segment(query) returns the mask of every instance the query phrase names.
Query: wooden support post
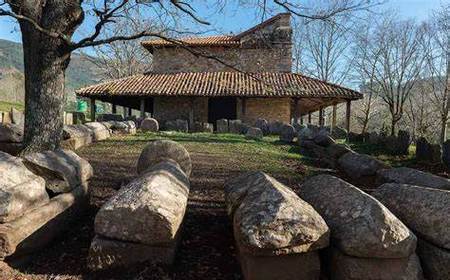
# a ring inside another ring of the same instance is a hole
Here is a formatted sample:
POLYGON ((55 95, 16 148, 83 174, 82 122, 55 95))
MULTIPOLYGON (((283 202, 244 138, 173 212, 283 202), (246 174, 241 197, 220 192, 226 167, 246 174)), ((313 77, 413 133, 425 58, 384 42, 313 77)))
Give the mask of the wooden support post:
POLYGON ((128 116, 131 117, 132 115, 132 109, 130 106, 128 109, 128 116))
POLYGON ((189 119, 189 127, 191 131, 193 129, 194 121, 194 112, 195 98, 193 97, 192 96, 190 102, 189 119))
POLYGON ((246 108, 247 104, 246 106, 247 101, 245 97, 242 98, 241 111, 241 116, 242 114, 241 118, 243 119, 243 118, 246 114, 246 108))
POLYGON ((319 110, 319 127, 323 127, 324 125, 324 110, 325 109, 321 108, 319 110))
POLYGON ((308 115, 308 124, 311 124, 312 119, 311 112, 309 112, 308 115))
POLYGON ((332 120, 330 128, 330 133, 332 133, 336 126, 336 122, 337 108, 337 104, 333 104, 332 111, 332 120))
POLYGON ((140 101, 140 117, 143 118, 145 117, 145 105, 146 101, 145 98, 142 98, 140 101))
POLYGON ((351 100, 347 100, 346 107, 346 129, 349 134, 350 131, 350 125, 351 109, 351 100))
POLYGON ((117 112, 117 106, 114 104, 112 104, 112 114, 116 114, 117 112))
POLYGON ((96 109, 95 102, 96 102, 94 98, 91 98, 90 101, 90 109, 91 121, 93 121, 93 123, 96 119, 96 109))
POLYGON ((300 118, 300 124, 303 125, 304 123, 303 115, 301 115, 300 118))
POLYGON ((298 107, 299 103, 299 99, 298 98, 294 98, 294 117, 293 124, 298 124, 299 118, 299 111, 298 107))

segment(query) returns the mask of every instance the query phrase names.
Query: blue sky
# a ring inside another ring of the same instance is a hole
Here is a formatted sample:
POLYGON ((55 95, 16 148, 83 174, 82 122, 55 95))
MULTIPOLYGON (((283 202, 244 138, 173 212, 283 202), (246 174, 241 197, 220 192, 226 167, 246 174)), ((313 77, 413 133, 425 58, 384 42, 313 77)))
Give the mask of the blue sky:
MULTIPOLYGON (((227 6, 222 13, 211 13, 212 9, 208 8, 208 1, 203 1, 201 6, 197 6, 197 13, 210 22, 212 27, 208 28, 214 30, 213 33, 237 33, 250 27, 261 21, 255 17, 253 10, 244 8, 237 9, 235 6, 231 5, 227 6)), ((415 18, 419 20, 426 20, 430 13, 434 10, 438 9, 442 3, 448 3, 450 0, 390 0, 379 9, 380 11, 384 9, 397 11, 400 17, 406 19, 411 18, 415 18)), ((5 39, 20 42, 20 33, 17 25, 15 21, 7 17, 0 17, 0 39, 5 39)), ((191 31, 196 31, 199 27, 189 24, 191 31)))

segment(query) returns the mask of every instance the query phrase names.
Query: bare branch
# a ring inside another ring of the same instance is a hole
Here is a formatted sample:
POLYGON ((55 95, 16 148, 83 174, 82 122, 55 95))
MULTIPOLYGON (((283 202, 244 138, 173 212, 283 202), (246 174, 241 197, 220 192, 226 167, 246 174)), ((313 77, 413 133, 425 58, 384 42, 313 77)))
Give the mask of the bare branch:
MULTIPOLYGON (((0 16, 9 16, 18 20, 19 21, 24 21, 29 23, 37 30, 50 37, 57 39, 61 39, 67 43, 67 44, 71 44, 71 42, 69 38, 63 34, 58 32, 52 31, 42 27, 34 20, 30 18, 20 14, 17 14, 11 11, 8 11, 4 9, 0 8, 0 16)), ((6 3, 4 3, 0 6, 2 6, 6 3)))
POLYGON ((122 0, 121 3, 114 8, 110 10, 109 11, 105 0, 105 6, 103 11, 96 10, 96 14, 97 14, 99 18, 99 22, 95 25, 95 29, 94 33, 90 36, 81 40, 78 44, 82 45, 87 42, 91 42, 95 40, 100 34, 105 24, 109 23, 114 16, 115 18, 115 13, 117 12, 125 6, 129 1, 130 0, 122 0))
POLYGON ((178 0, 170 0, 171 3, 176 7, 183 12, 187 14, 191 17, 196 21, 202 24, 209 25, 211 24, 197 17, 194 13, 195 12, 193 9, 188 3, 182 2, 178 0), (187 8, 184 7, 186 6, 187 8), (193 10, 194 12, 192 12, 193 10))
POLYGON ((305 18, 313 20, 327 20, 339 14, 351 11, 368 10, 373 7, 384 3, 384 1, 376 1, 375 3, 371 3, 371 1, 359 1, 351 6, 351 4, 347 5, 347 1, 342 1, 343 5, 335 7, 327 11, 321 13, 313 14, 309 15, 301 12, 302 8, 301 6, 294 4, 290 1, 286 0, 273 0, 275 4, 276 4, 282 7, 287 11, 299 17, 305 18))

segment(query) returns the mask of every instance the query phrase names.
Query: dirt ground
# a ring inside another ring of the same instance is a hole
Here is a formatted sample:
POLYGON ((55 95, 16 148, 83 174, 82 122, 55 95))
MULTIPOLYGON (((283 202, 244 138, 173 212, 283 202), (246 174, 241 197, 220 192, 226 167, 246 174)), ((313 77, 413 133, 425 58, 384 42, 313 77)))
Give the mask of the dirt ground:
POLYGON ((137 266, 118 269, 106 272, 93 273, 87 269, 86 261, 91 240, 94 236, 93 223, 95 215, 101 205, 122 186, 126 184, 136 176, 135 167, 140 152, 148 141, 148 137, 132 137, 107 140, 84 148, 77 152, 91 163, 95 174, 90 184, 91 194, 91 206, 65 234, 51 246, 36 255, 28 265, 17 269, 1 266, 0 271, 1 279, 153 279, 181 279, 185 280, 242 279, 234 245, 231 223, 224 209, 223 185, 226 180, 248 170, 264 170, 280 180, 293 187, 297 184, 299 179, 305 175, 307 168, 301 161, 297 160, 289 145, 273 145, 269 143, 253 143, 240 138, 233 139, 221 138, 203 138, 199 139, 177 138, 190 152, 193 162, 193 172, 191 178, 191 190, 180 243, 174 265, 170 267, 157 266, 146 263, 137 266), (266 157, 268 161, 276 158, 277 162, 267 166, 263 165, 266 157))

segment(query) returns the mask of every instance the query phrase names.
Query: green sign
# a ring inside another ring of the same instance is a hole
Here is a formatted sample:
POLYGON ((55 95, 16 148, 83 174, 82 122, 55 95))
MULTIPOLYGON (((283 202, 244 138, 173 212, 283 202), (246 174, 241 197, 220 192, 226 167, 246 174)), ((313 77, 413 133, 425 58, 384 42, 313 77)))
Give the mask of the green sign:
POLYGON ((77 99, 77 112, 86 112, 88 107, 87 102, 83 100, 79 99, 77 99))

